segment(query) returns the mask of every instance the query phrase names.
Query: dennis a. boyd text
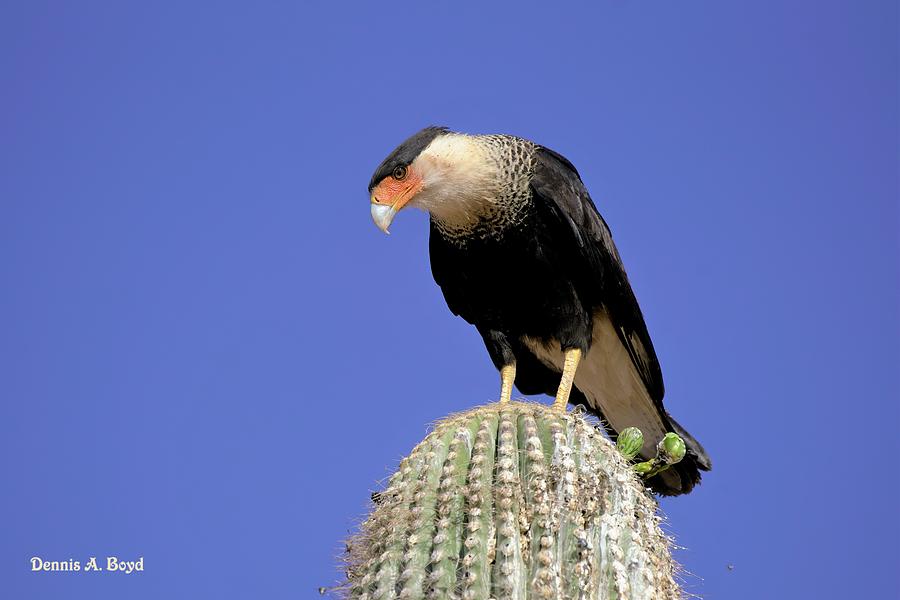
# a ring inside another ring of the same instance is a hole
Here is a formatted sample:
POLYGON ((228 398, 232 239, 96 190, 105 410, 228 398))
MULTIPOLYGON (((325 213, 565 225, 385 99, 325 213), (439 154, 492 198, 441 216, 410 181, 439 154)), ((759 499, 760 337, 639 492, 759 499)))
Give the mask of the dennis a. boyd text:
POLYGON ((71 559, 60 561, 47 561, 38 556, 30 558, 31 564, 31 571, 49 571, 53 572, 64 571, 82 571, 86 572, 99 571, 119 572, 127 574, 144 571, 144 562, 142 556, 132 561, 121 560, 115 556, 109 556, 99 560, 95 557, 91 557, 83 563, 79 560, 71 559))

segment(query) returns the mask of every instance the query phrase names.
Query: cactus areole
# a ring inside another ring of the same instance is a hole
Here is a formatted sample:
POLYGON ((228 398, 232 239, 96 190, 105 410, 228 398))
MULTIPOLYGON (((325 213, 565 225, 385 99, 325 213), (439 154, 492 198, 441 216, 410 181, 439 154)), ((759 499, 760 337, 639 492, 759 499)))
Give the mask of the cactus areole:
POLYGON ((537 403, 507 402, 485 406, 445 419, 403 460, 357 534, 348 542, 346 591, 350 598, 362 600, 409 598, 480 600, 495 599, 667 599, 682 597, 674 579, 676 567, 670 555, 669 539, 660 531, 656 504, 624 456, 591 424, 578 413, 563 413, 537 403))

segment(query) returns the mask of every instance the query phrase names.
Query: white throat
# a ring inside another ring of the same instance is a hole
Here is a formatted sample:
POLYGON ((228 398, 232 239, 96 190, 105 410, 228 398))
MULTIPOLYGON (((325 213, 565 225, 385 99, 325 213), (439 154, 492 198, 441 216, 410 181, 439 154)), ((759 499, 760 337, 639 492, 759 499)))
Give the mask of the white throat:
POLYGON ((448 133, 435 138, 427 148, 421 152, 412 165, 423 177, 423 189, 411 200, 410 205, 428 211, 435 220, 455 228, 469 228, 481 218, 491 212, 498 200, 499 167, 486 146, 473 137, 464 134, 448 133))

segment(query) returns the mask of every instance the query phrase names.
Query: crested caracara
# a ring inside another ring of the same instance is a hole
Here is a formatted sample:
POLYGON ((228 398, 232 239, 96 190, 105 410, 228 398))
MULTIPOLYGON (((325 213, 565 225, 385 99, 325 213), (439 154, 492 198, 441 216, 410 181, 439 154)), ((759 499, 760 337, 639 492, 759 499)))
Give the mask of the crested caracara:
MULTIPOLYGON (((662 403, 664 392, 661 370, 641 312, 608 227, 597 210, 574 166, 560 154, 527 140, 507 135, 469 135, 429 126, 406 140, 377 167, 369 185, 372 218, 385 233, 398 211, 409 205, 430 213, 430 254, 432 273, 451 311, 475 326, 483 338, 489 354, 501 375, 501 401, 509 401, 513 384, 523 393, 556 395, 555 406, 563 411, 569 402, 582 404, 601 419, 611 436, 631 425, 640 428, 648 441, 661 440, 668 431, 681 435, 688 450, 682 462, 648 480, 652 489, 666 496, 687 493, 700 479, 700 470, 710 470, 711 462, 701 445, 668 414, 662 403)), ((654 443, 643 451, 644 458, 652 458, 654 443)))

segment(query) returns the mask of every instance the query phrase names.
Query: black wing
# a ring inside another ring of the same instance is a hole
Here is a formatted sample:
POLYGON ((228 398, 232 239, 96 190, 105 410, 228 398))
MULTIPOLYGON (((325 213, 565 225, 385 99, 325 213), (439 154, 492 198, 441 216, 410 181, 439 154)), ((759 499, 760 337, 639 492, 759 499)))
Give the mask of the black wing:
POLYGON ((619 255, 607 225, 597 210, 575 167, 564 157, 549 149, 539 146, 536 151, 536 163, 531 185, 535 201, 546 203, 572 231, 576 246, 574 255, 580 264, 572 266, 580 294, 597 308, 605 307, 622 343, 626 348, 652 399, 661 409, 664 390, 661 369, 639 306, 632 290, 619 255))

